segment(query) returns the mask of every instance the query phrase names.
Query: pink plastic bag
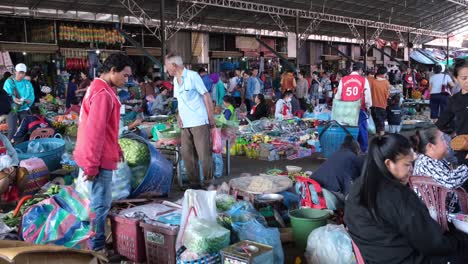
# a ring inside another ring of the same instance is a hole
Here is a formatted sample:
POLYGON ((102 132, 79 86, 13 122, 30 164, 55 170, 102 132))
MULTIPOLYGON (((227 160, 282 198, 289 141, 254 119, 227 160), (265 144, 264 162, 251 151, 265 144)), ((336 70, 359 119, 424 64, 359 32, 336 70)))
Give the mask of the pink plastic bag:
POLYGON ((219 128, 215 128, 211 130, 213 152, 218 154, 222 152, 223 147, 220 129, 219 128))

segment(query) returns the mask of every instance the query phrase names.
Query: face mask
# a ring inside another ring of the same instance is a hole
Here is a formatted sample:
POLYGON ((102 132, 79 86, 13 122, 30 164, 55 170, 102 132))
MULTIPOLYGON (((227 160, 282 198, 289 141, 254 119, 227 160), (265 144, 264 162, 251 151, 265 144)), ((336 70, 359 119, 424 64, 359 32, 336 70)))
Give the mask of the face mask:
POLYGON ((288 98, 284 101, 289 102, 291 102, 292 99, 290 98, 288 98))

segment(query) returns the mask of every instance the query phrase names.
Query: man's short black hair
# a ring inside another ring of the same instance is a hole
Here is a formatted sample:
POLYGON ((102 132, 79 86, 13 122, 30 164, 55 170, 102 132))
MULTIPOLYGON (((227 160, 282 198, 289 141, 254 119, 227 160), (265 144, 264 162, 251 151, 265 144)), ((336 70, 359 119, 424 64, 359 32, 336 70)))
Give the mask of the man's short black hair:
POLYGON ((198 72, 199 74, 204 73, 206 73, 206 69, 203 67, 199 69, 198 72))
POLYGON ((106 73, 110 72, 114 67, 115 71, 120 72, 124 70, 124 68, 128 66, 128 67, 132 68, 132 72, 133 71, 134 65, 133 61, 127 56, 123 54, 119 53, 114 53, 109 56, 103 63, 101 67, 101 71, 102 73, 106 73))
POLYGON ((364 65, 360 62, 358 62, 354 64, 353 67, 353 71, 363 70, 364 69, 364 65))
POLYGON ((12 75, 12 73, 7 71, 7 73, 6 71, 3 75, 3 79, 4 77, 6 79, 11 77, 12 75))

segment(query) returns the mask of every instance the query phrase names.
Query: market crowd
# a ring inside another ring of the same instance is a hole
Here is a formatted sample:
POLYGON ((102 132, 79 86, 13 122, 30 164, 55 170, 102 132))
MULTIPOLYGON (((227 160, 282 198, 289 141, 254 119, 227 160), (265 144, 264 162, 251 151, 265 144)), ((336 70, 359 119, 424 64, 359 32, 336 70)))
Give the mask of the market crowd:
MULTIPOLYGON (((149 75, 133 78, 134 64, 126 55, 112 54, 103 63, 99 76, 91 80, 85 72, 70 76, 64 100, 67 113, 80 114, 74 157, 84 178, 91 183, 91 206, 96 214, 96 234, 91 240, 91 250, 102 251, 105 246, 105 221, 111 206, 112 173, 124 156, 117 140, 123 130, 137 130, 142 121, 141 117, 124 126, 122 120, 122 100, 131 100, 137 92, 142 101, 133 111, 149 116, 176 115, 181 134, 182 158, 185 164, 189 183, 188 188, 203 189, 213 184, 212 134, 217 122, 239 122, 244 124, 269 117, 278 121, 306 117, 314 112, 314 108, 334 108, 341 102, 354 103, 356 110, 355 120, 359 130, 357 138, 346 137, 340 150, 332 154, 311 177, 334 195, 344 208, 344 222, 367 263, 468 263, 468 235, 452 230, 446 233, 432 218, 430 212, 409 185, 410 177, 427 176, 446 189, 466 188, 468 177, 468 61, 462 60, 456 61, 452 74, 438 64, 432 71, 422 72, 409 67, 398 69, 382 66, 369 71, 360 63, 355 63, 348 71, 304 73, 288 70, 281 74, 256 68, 243 71, 236 69, 230 72, 208 73, 204 67, 195 72, 185 67, 181 56, 170 52, 165 59, 165 68, 171 79, 165 80, 149 75), (402 122, 401 101, 428 97, 434 126, 416 132, 409 139, 399 134, 402 122), (375 137, 369 137, 369 118, 375 123, 375 137), (131 82, 137 83, 138 89, 132 90, 124 87, 131 82), (391 87, 401 85, 401 91, 392 92, 391 87), (203 179, 200 179, 199 163, 202 167, 203 179)), ((1 179, 11 179, 5 189, 3 184, 0 192, 10 200, 19 197, 24 176, 18 167, 18 157, 13 145, 27 141, 36 129, 54 129, 52 125, 34 104, 49 91, 36 87, 27 77, 27 66, 21 63, 16 66, 13 74, 6 73, 0 83, 0 112, 2 121, 8 123, 8 136, 0 135, 0 151, 1 179)), ((459 197, 451 195, 447 201, 450 212, 460 211, 459 197)))

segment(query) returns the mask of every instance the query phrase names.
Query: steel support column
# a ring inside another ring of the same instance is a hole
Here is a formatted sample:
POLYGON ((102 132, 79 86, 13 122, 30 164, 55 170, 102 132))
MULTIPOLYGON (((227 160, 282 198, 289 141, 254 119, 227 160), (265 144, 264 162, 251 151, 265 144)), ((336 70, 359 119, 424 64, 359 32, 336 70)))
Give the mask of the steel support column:
POLYGON ((364 43, 363 47, 364 51, 364 71, 367 71, 367 63, 368 57, 367 52, 368 54, 367 44, 366 46, 367 42, 367 37, 368 29, 366 25, 364 28, 364 43))
POLYGON ((160 16, 161 26, 160 24, 161 30, 161 66, 160 71, 161 79, 165 80, 165 68, 166 46, 166 32, 165 13, 165 0, 160 0, 160 16))
POLYGON ((299 54, 300 48, 299 44, 300 39, 299 32, 299 12, 296 17, 295 29, 296 39, 296 66, 298 70, 300 69, 299 64, 299 54))
POLYGON ((449 56, 450 58, 449 54, 450 56, 449 43, 449 37, 448 35, 446 39, 447 41, 447 51, 446 64, 446 68, 448 71, 449 63, 449 56))

